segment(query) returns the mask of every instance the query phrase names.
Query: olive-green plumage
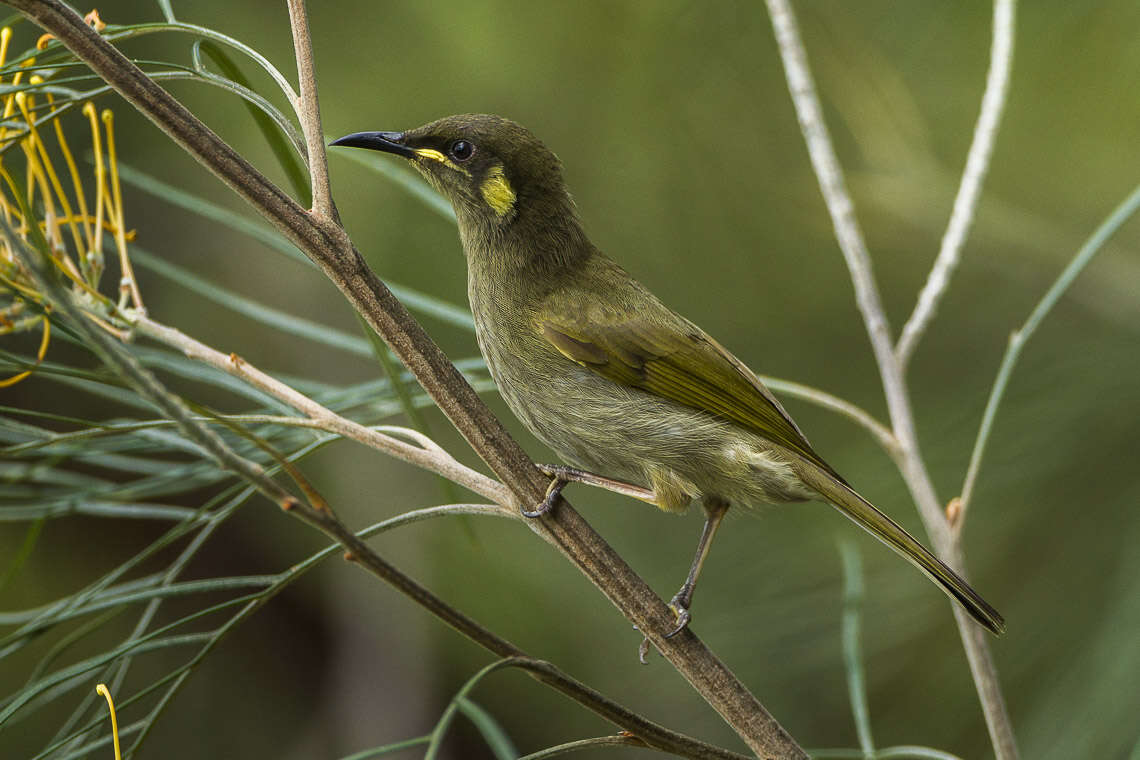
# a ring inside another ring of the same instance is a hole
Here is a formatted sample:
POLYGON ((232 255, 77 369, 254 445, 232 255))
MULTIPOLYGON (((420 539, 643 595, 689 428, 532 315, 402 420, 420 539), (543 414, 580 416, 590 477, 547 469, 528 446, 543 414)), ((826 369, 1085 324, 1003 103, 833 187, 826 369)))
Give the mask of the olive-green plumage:
POLYGON ((522 422, 565 460, 582 469, 652 490, 651 500, 664 511, 683 512, 692 500, 702 499, 710 518, 690 580, 674 600, 682 626, 704 551, 726 506, 823 499, 917 566, 989 630, 1000 633, 1005 625, 1000 615, 953 572, 899 526, 861 497, 818 455, 776 399, 747 367, 694 324, 673 312, 588 240, 563 182, 559 160, 529 130, 491 114, 448 117, 407 132, 366 132, 346 136, 333 144, 370 148, 404 156, 453 204, 469 269, 468 291, 480 348, 505 401, 522 422))

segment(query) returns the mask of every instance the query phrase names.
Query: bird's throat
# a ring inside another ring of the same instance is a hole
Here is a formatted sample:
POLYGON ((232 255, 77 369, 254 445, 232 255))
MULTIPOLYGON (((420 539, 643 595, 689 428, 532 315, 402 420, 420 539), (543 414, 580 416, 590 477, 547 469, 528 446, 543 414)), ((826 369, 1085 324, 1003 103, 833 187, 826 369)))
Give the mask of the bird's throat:
POLYGON ((526 287, 544 287, 581 268, 596 251, 584 233, 571 203, 567 200, 567 206, 559 209, 520 208, 518 215, 507 224, 488 224, 481 220, 459 219, 460 238, 471 269, 480 272, 486 277, 504 284, 509 282, 526 287))

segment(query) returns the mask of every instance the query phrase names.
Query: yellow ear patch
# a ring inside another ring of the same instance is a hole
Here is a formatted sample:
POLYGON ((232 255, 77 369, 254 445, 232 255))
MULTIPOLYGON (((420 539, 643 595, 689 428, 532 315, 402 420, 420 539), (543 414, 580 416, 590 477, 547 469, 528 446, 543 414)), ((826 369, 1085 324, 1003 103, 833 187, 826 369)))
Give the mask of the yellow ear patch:
POLYGON ((491 168, 480 186, 480 191, 485 201, 495 212, 500 217, 504 216, 511 211, 516 201, 516 194, 506 178, 502 165, 496 165, 491 168))

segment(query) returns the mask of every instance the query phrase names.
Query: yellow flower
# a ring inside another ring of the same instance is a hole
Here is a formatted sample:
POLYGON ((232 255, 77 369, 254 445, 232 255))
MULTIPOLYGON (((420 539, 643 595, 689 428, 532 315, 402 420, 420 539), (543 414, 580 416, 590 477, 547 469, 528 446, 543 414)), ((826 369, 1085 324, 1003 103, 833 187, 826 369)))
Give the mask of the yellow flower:
MULTIPOLYGON (((24 82, 25 71, 17 69, 5 83, 2 69, 7 61, 12 29, 0 28, 0 82, 9 85, 9 91, 0 95, 0 212, 25 242, 35 226, 47 241, 55 264, 80 295, 88 317, 112 333, 124 338, 125 332, 115 326, 117 313, 127 309, 143 310, 143 303, 129 258, 127 244, 134 236, 125 227, 117 164, 112 112, 104 109, 100 115, 90 101, 82 106, 82 113, 89 125, 94 159, 94 204, 89 206, 83 180, 60 123, 69 108, 57 102, 40 75, 32 75, 24 82), (114 296, 105 295, 98 290, 105 267, 103 248, 105 234, 116 248, 120 277, 114 296), (18 184, 9 170, 21 156, 26 183, 18 184), (62 158, 63 172, 57 170, 53 153, 62 158), (45 136, 54 133, 54 149, 50 149, 45 136), (22 208, 31 209, 31 218, 26 218, 22 208)), ((50 335, 50 310, 6 237, 0 237, 0 335, 40 328, 43 334, 36 362, 43 361, 50 335)), ((29 376, 31 369, 0 381, 0 388, 29 376)), ((21 69, 35 63, 32 57, 21 63, 21 69)))

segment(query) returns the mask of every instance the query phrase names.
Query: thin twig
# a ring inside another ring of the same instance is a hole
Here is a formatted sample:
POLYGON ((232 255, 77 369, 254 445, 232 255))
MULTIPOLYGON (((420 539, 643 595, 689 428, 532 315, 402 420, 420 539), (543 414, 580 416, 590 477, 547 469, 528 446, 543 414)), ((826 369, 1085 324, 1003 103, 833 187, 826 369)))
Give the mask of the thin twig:
POLYGON ((1024 324, 1012 333, 987 403, 960 496, 961 503, 958 517, 953 526, 955 533, 960 534, 974 490, 982 458, 991 433, 995 416, 1014 367, 1024 346, 1046 316, 1075 279, 1121 225, 1140 209, 1140 185, 1101 223, 1038 303, 1024 324))
POLYGON ((576 753, 585 749, 608 747, 633 747, 646 748, 645 744, 634 737, 623 735, 611 735, 577 740, 546 748, 542 750, 519 757, 518 760, 546 760, 563 755, 576 753))
MULTIPOLYGON (((208 168, 314 261, 387 343, 500 480, 512 490, 516 505, 537 504, 544 498, 548 481, 434 342, 368 266, 340 226, 303 209, 90 27, 60 0, 8 0, 10 4, 50 32, 182 148, 208 168)), ((806 758, 806 754, 729 669, 689 629, 666 639, 674 624, 674 613, 562 497, 557 507, 541 519, 528 521, 526 526, 553 543, 633 623, 757 754, 781 760, 806 758)))
POLYGON ((900 745, 877 750, 869 759, 861 750, 849 749, 814 749, 809 751, 812 760, 963 760, 959 756, 938 749, 915 745, 900 745))
MULTIPOLYGON (((883 384, 894 434, 901 450, 899 467, 937 553, 952 567, 965 576, 964 557, 947 520, 921 454, 908 391, 901 365, 897 359, 878 289, 873 276, 870 257, 855 218, 853 202, 847 192, 839 163, 822 117, 822 110, 807 62, 806 54, 789 0, 766 0, 796 113, 821 190, 854 285, 857 304, 863 317, 883 384)), ((1012 725, 1004 703, 993 658, 981 628, 957 605, 953 605, 955 617, 997 760, 1015 760, 1018 756, 1012 725)))
POLYGON ((898 442, 890 429, 862 408, 846 400, 816 388, 795 382, 764 375, 758 375, 762 382, 776 392, 804 400, 826 409, 842 414, 862 426, 871 433, 886 452, 897 461, 901 454, 898 442))
POLYGON ((311 419, 320 429, 350 438, 396 458, 434 472, 504 506, 511 503, 510 492, 504 485, 460 463, 430 439, 414 430, 406 430, 405 437, 414 437, 420 445, 414 446, 343 417, 263 372, 234 354, 226 355, 188 336, 176 329, 157 322, 142 314, 127 312, 127 317, 138 334, 151 338, 182 352, 185 356, 212 366, 247 382, 254 387, 282 401, 311 419))
POLYGON ((913 312, 903 328, 895 350, 898 362, 904 371, 922 335, 933 318, 940 300, 960 259, 961 251, 972 222, 974 213, 988 169, 991 155, 1006 101, 1014 47, 1015 0, 995 0, 993 12, 993 30, 990 65, 980 112, 960 185, 936 261, 918 298, 913 312))
POLYGON ((288 8, 298 69, 300 97, 294 107, 300 117, 305 139, 311 186, 313 213, 323 218, 339 223, 339 217, 331 197, 326 154, 317 94, 313 53, 306 9, 304 0, 288 0, 288 8))

